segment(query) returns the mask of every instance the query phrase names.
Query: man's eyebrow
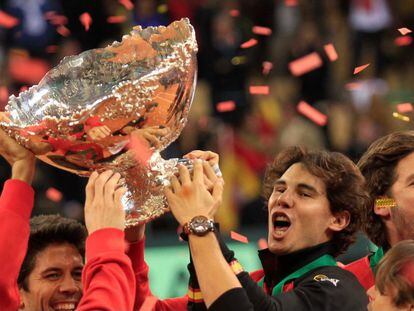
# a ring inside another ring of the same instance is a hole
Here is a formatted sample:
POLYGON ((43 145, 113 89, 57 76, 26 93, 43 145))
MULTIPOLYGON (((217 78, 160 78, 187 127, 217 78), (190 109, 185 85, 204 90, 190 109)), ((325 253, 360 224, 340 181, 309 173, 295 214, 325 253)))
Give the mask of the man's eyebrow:
POLYGON ((406 179, 406 183, 407 182, 414 180, 414 173, 410 174, 406 179))
POLYGON ((42 273, 57 272, 63 271, 61 270, 63 269, 56 267, 51 267, 47 268, 44 270, 40 272, 42 273))
POLYGON ((303 183, 299 183, 297 187, 300 189, 305 189, 314 193, 320 194, 322 194, 318 192, 317 189, 312 186, 308 184, 303 183))
POLYGON ((284 180, 280 179, 279 179, 275 181, 274 186, 279 185, 286 185, 286 182, 284 180))

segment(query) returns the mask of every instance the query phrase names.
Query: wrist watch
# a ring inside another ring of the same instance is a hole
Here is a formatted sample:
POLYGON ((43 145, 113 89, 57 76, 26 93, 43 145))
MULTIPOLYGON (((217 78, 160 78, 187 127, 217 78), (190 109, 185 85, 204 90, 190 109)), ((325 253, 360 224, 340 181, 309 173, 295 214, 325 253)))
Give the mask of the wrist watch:
POLYGON ((188 223, 184 224, 183 229, 184 233, 188 235, 193 234, 197 236, 203 236, 207 234, 208 232, 212 232, 215 231, 214 222, 212 219, 208 219, 207 217, 203 216, 199 215, 201 216, 196 216, 191 219, 188 223))

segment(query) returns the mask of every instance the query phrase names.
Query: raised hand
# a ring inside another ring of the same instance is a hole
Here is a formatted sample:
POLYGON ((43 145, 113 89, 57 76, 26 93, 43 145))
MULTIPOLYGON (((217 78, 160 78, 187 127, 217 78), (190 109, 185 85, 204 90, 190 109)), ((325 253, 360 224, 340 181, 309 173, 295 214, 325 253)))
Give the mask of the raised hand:
POLYGON ((193 217, 201 215, 205 216, 210 219, 213 218, 222 201, 223 184, 222 179, 217 179, 213 185, 212 193, 209 192, 208 189, 203 180, 203 165, 202 160, 197 159, 194 163, 193 170, 193 176, 191 176, 187 168, 181 165, 179 167, 179 180, 177 177, 173 176, 171 180, 171 186, 164 190, 169 206, 174 216, 179 223, 183 225, 190 221, 193 217))
POLYGON ((126 191, 126 187, 120 187, 119 182, 121 178, 121 174, 108 170, 100 174, 93 172, 89 179, 86 189, 85 216, 85 222, 89 235, 98 230, 105 228, 114 228, 124 230, 125 226, 125 212, 121 203, 121 198, 126 191))
MULTIPOLYGON (((0 154, 10 165, 12 169, 12 178, 22 180, 28 183, 32 182, 35 170, 35 157, 33 153, 27 149, 22 146, 9 136, 0 128, 0 154)), ((9 121, 6 113, 2 112, 0 115, 0 121, 5 122, 9 121)))

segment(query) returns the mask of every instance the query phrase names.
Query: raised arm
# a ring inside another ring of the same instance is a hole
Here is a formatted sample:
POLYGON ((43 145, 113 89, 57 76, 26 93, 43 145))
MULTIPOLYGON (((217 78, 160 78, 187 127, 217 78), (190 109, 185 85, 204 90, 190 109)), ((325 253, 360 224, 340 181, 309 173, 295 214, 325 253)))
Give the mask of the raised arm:
POLYGON ((84 293, 77 310, 79 311, 104 310, 132 310, 135 296, 135 279, 130 260, 125 253, 124 234, 125 213, 121 203, 121 197, 125 192, 125 188, 119 187, 120 174, 107 171, 100 174, 92 173, 86 188, 85 222, 89 235, 86 242, 86 263, 82 276, 82 281, 84 293))
POLYGON ((0 310, 17 310, 19 303, 19 298, 17 282, 18 274, 26 252, 30 229, 29 225, 29 221, 33 206, 34 196, 34 192, 31 186, 35 170, 35 159, 33 154, 29 151, 21 146, 7 135, 0 128, 0 154, 4 157, 11 167, 12 173, 11 179, 7 180, 3 187, 3 191, 0 198, 0 232, 1 236, 0 243, 0 310))
MULTIPOLYGON (((218 300, 228 300, 227 298, 237 299, 238 305, 226 305, 227 310, 252 310, 252 307, 247 297, 238 280, 224 258, 220 250, 217 240, 211 231, 203 236, 198 236, 194 234, 189 234, 189 243, 198 280, 206 306, 209 308, 218 300)), ((193 173, 192 177, 187 168, 183 166, 179 167, 179 179, 173 177, 171 183, 171 189, 166 189, 165 193, 167 197, 168 203, 174 216, 181 225, 186 226, 197 216, 203 216, 208 219, 212 219, 215 211, 220 204, 222 195, 223 185, 222 179, 218 179, 214 182, 212 193, 209 192, 207 186, 203 180, 203 164, 202 160, 198 159, 194 162, 193 173)))

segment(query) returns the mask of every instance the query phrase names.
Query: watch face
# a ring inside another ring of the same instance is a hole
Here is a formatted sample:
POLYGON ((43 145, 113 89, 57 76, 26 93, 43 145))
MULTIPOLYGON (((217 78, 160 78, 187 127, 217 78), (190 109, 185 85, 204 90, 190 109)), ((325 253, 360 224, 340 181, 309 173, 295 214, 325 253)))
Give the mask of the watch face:
POLYGON ((202 216, 195 216, 191 221, 190 225, 192 230, 194 234, 201 234, 206 233, 209 229, 208 219, 206 217, 202 216))

